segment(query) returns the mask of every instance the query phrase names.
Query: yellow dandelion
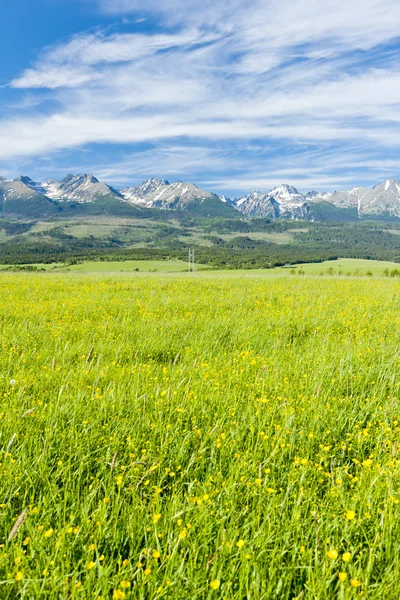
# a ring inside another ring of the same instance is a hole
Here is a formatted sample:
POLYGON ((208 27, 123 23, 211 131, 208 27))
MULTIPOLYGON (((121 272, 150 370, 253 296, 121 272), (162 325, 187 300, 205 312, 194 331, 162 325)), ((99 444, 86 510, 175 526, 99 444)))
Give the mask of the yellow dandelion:
POLYGON ((215 579, 210 582, 210 586, 212 590, 218 590, 220 586, 220 580, 216 579, 215 579))
POLYGON ((15 577, 16 581, 22 581, 23 577, 23 573, 20 571, 17 572, 15 577))
POLYGON ((51 528, 47 530, 43 533, 44 537, 48 538, 52 536, 54 530, 51 528))
POLYGON ((350 579, 350 583, 352 587, 357 587, 361 586, 361 582, 356 579, 350 579))
POLYGON ((187 529, 185 528, 178 534, 178 538, 181 539, 182 539, 186 538, 187 534, 187 529))
POLYGON ((332 549, 327 552, 327 557, 333 560, 335 560, 338 556, 338 552, 334 549, 332 549))
POLYGON ((87 562, 87 566, 86 564, 88 570, 92 570, 95 566, 95 562, 91 561, 88 564, 87 562))
POLYGON ((120 587, 124 589, 128 589, 131 585, 130 581, 124 580, 120 582, 120 587))
POLYGON ((339 572, 338 577, 341 582, 342 582, 346 581, 347 577, 347 573, 343 572, 339 572))
POLYGON ((150 575, 151 574, 151 570, 148 566, 144 571, 145 576, 146 575, 150 575))
POLYGON ((160 557, 161 555, 159 551, 155 551, 152 553, 152 557, 155 559, 161 558, 160 557))
POLYGON ((153 522, 154 524, 158 523, 158 522, 161 518, 162 515, 159 512, 158 514, 154 514, 153 517, 153 522))
POLYGON ((30 541, 30 537, 26 537, 24 541, 23 540, 23 545, 26 546, 28 545, 30 541))
POLYGON ((350 552, 345 552, 342 556, 342 560, 345 562, 349 562, 351 560, 352 556, 350 552))
POLYGON ((241 539, 236 543, 236 545, 238 548, 242 548, 245 544, 245 541, 241 539))
POLYGON ((352 510, 347 510, 345 514, 345 519, 348 520, 353 520, 355 517, 356 516, 354 511, 352 510))
POLYGON ((114 590, 113 595, 113 600, 124 600, 126 596, 125 593, 120 590, 114 590))

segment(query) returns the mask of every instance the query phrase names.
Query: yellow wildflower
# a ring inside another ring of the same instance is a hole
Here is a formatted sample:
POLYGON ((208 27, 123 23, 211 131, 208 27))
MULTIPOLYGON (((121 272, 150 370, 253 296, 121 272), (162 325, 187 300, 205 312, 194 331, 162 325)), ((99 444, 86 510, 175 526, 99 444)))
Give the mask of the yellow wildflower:
POLYGON ((124 589, 128 589, 130 587, 131 583, 129 581, 125 580, 124 580, 120 582, 120 587, 124 589))
POLYGON ((349 562, 351 560, 352 556, 350 552, 345 552, 342 556, 342 560, 345 562, 349 562))
POLYGON ((352 510, 348 510, 347 512, 346 510, 345 516, 346 520, 353 520, 355 517, 356 516, 354 511, 352 510))

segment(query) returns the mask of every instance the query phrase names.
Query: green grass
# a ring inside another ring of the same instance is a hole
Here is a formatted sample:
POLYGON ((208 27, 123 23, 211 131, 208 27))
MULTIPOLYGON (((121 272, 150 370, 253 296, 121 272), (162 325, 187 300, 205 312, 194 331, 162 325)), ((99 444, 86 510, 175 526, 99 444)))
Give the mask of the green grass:
POLYGON ((204 599, 342 599, 397 600, 400 596, 400 419, 399 396, 400 299, 397 281, 390 278, 266 277, 266 273, 150 274, 138 277, 92 273, 0 274, 0 395, 0 599, 7 600, 103 598, 195 600, 204 599), (13 538, 6 541, 15 521, 26 508, 28 514, 13 538))
POLYGON ((400 270, 400 264, 391 262, 357 259, 342 258, 337 260, 327 261, 320 263, 314 263, 295 265, 291 267, 277 268, 273 271, 281 273, 288 273, 294 268, 296 272, 301 271, 308 275, 327 275, 331 274, 338 275, 366 275, 370 273, 373 275, 384 275, 385 268, 390 271, 395 269, 400 270))

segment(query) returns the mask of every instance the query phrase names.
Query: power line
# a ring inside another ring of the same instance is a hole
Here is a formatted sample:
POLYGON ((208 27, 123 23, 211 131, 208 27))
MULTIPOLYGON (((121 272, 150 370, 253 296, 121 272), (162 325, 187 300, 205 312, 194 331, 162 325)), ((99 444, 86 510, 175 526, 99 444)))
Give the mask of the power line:
POLYGON ((188 252, 188 272, 194 272, 195 270, 195 253, 194 249, 189 249, 188 252))

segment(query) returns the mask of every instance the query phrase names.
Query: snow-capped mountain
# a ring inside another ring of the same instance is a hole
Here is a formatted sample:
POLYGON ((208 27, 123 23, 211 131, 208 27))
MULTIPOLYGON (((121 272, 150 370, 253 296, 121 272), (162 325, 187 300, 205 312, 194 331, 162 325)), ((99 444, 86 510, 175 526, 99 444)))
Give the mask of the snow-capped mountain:
POLYGON ((110 186, 100 181, 92 175, 76 175, 68 174, 62 181, 58 182, 51 179, 46 180, 42 185, 46 195, 52 199, 60 202, 71 201, 82 203, 88 203, 93 202, 99 198, 109 197, 123 200, 122 195, 116 190, 110 186))
POLYGON ((223 201, 216 195, 210 192, 199 189, 196 185, 179 181, 171 183, 164 179, 156 179, 152 178, 147 180, 138 186, 121 189, 121 193, 127 202, 145 208, 169 210, 201 210, 206 213, 215 214, 215 210, 224 212, 227 208, 227 203, 223 201))
POLYGON ((305 199, 312 202, 314 199, 318 199, 318 201, 325 201, 326 198, 331 195, 330 193, 322 192, 322 193, 315 191, 310 191, 305 194, 305 199))
POLYGON ((365 193, 359 198, 359 215, 376 215, 387 214, 391 216, 400 217, 400 182, 392 178, 391 178, 376 186, 371 190, 365 190, 365 193))
POLYGON ((371 189, 356 187, 349 190, 324 193, 313 191, 303 194, 294 187, 286 184, 276 187, 268 192, 255 191, 234 200, 198 188, 195 184, 179 181, 171 183, 165 179, 150 178, 137 186, 118 190, 90 175, 69 175, 60 182, 50 179, 40 184, 26 175, 13 180, 0 176, 0 208, 3 214, 35 217, 77 213, 84 215, 105 214, 119 216, 139 215, 141 209, 155 209, 185 211, 202 216, 239 216, 238 212, 246 217, 323 220, 353 220, 365 218, 400 219, 400 182, 391 178, 371 189))
POLYGON ((307 198, 310 203, 316 203, 327 202, 339 208, 345 209, 354 208, 358 209, 359 204, 362 198, 368 190, 360 187, 357 187, 347 191, 342 191, 325 194, 312 194, 314 195, 307 198))
POLYGON ((330 194, 318 194, 307 197, 308 201, 312 204, 325 202, 334 206, 340 209, 355 209, 359 217, 368 216, 381 216, 400 217, 400 182, 391 178, 376 186, 372 190, 361 187, 356 187, 346 191, 334 192, 330 194))
POLYGON ((13 180, 8 180, 4 178, 1 178, 0 183, 0 196, 5 200, 13 198, 17 198, 30 199, 35 197, 38 193, 37 191, 24 183, 21 178, 13 180))
POLYGON ((272 197, 259 191, 253 191, 245 196, 234 200, 233 206, 239 211, 246 215, 251 217, 272 218, 278 218, 279 214, 279 205, 272 197))
POLYGON ((44 195, 46 195, 46 191, 44 187, 41 184, 34 181, 29 177, 27 176, 22 176, 18 178, 13 181, 20 181, 33 190, 44 195))
POLYGON ((2 213, 12 216, 41 217, 47 217, 57 213, 58 209, 57 204, 47 197, 26 184, 21 178, 13 180, 8 180, 1 177, 0 184, 0 204, 2 213))
POLYGON ((121 193, 127 201, 147 207, 151 207, 154 197, 160 192, 166 189, 170 184, 167 180, 163 179, 150 178, 139 185, 135 187, 129 187, 121 189, 121 193))
POLYGON ((248 216, 272 218, 307 219, 309 216, 309 206, 304 195, 298 192, 296 188, 285 184, 275 188, 266 194, 258 191, 254 191, 247 195, 234 201, 234 206, 241 212, 248 216))

